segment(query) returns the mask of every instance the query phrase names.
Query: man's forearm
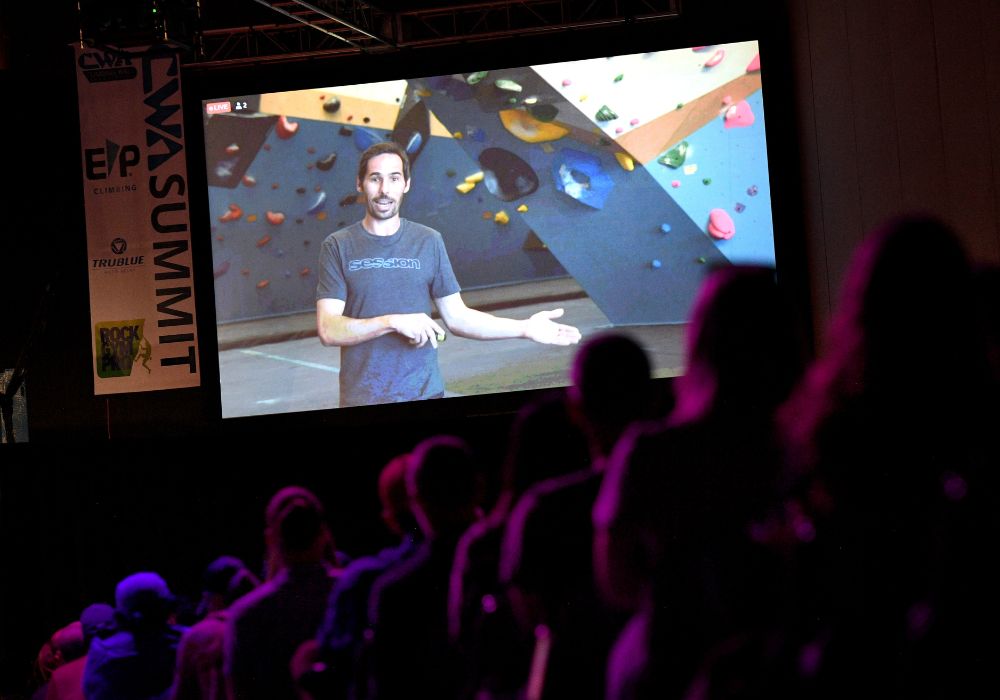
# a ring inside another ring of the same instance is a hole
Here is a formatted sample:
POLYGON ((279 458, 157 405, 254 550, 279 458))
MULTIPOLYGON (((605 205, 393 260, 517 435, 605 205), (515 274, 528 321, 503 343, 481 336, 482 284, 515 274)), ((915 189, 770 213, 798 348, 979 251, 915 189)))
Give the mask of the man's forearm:
POLYGON ((489 340, 519 338, 525 337, 525 321, 501 317, 469 308, 467 308, 460 316, 449 321, 448 326, 455 335, 480 340, 489 340))
POLYGON ((326 316, 321 318, 318 331, 321 342, 327 346, 348 346, 366 342, 390 333, 394 331, 389 315, 362 319, 343 316, 326 316))

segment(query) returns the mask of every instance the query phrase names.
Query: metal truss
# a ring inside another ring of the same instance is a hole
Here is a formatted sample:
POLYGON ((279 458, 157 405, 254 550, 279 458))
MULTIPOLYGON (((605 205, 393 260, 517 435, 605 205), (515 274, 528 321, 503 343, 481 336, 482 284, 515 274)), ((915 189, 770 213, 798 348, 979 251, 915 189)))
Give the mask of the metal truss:
POLYGON ((400 2, 401 8, 381 9, 377 4, 355 0, 252 0, 274 11, 273 24, 202 30, 197 40, 196 63, 231 63, 285 60, 307 56, 388 51, 400 48, 482 41, 512 36, 674 18, 681 14, 681 0, 497 0, 469 3, 446 2, 414 3, 420 6, 403 9, 412 3, 400 2))

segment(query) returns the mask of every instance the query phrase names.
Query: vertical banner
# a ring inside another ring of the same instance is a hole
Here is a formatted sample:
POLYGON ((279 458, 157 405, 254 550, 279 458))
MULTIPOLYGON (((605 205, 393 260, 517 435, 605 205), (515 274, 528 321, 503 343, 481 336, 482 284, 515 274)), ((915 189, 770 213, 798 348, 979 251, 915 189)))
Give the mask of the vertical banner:
POLYGON ((124 52, 115 48, 76 48, 88 262, 95 395, 198 386, 200 382, 191 253, 179 55, 169 47, 124 52))

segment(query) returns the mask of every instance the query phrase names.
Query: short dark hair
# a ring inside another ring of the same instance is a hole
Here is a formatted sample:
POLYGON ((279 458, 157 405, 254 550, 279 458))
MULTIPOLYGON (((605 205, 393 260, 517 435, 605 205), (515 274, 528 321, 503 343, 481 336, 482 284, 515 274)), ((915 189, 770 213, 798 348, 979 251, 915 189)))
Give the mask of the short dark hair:
POLYGON ((358 182, 362 182, 367 174, 367 167, 370 160, 375 157, 386 154, 394 154, 400 157, 402 163, 404 180, 409 182, 410 176, 410 164, 408 156, 404 148, 400 145, 392 141, 384 141, 372 145, 363 152, 359 160, 358 175, 358 182))

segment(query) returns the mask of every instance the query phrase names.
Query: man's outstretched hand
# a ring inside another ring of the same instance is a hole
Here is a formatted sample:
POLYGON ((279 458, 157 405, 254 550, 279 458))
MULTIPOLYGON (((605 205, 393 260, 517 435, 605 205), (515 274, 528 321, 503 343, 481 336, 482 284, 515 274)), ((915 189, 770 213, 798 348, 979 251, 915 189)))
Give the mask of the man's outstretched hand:
POLYGON ((570 345, 578 343, 582 337, 580 331, 575 327, 555 322, 551 319, 560 318, 564 313, 564 308, 537 312, 525 321, 525 337, 539 343, 557 345, 570 345))

